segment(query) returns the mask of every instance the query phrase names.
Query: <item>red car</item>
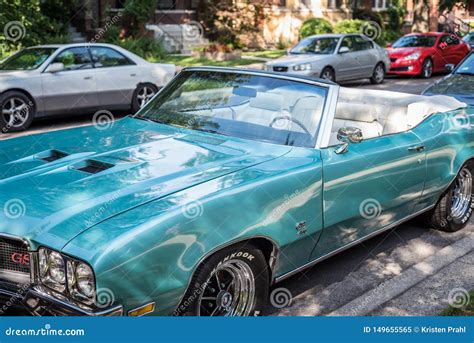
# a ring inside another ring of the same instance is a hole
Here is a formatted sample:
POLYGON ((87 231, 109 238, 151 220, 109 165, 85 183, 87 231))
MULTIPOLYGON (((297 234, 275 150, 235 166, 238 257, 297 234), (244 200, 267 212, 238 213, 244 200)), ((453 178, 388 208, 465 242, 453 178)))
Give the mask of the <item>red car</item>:
POLYGON ((435 72, 440 72, 445 71, 446 64, 452 64, 456 65, 470 52, 470 46, 455 35, 446 33, 431 32, 420 34, 409 34, 402 37, 395 42, 391 47, 387 48, 391 63, 391 68, 388 74, 407 75, 419 75, 425 78, 429 78, 435 72))

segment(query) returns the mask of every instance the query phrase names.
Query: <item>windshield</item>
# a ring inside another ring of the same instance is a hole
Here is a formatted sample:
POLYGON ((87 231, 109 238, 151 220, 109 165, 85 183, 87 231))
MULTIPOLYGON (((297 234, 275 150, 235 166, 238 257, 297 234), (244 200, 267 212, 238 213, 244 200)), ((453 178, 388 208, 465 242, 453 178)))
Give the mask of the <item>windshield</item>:
POLYGON ((474 33, 471 33, 467 34, 467 35, 463 37, 463 40, 467 43, 472 45, 473 43, 474 45, 474 33))
POLYGON ((467 58, 466 58, 462 64, 456 69, 455 74, 472 75, 474 75, 474 54, 472 54, 467 58))
POLYGON ((21 51, 11 56, 1 63, 0 64, 0 70, 31 70, 36 69, 42 65, 45 61, 57 48, 30 48, 21 51))
POLYGON ((339 38, 325 37, 327 38, 308 38, 304 39, 298 43, 295 47, 290 50, 290 54, 333 54, 336 48, 339 38))
POLYGON ((135 117, 178 127, 247 139, 292 146, 314 147, 317 133, 327 94, 326 87, 270 77, 241 73, 209 71, 184 71, 153 100, 137 113, 135 117))
POLYGON ((412 35, 408 35, 410 36, 406 36, 402 37, 395 42, 392 46, 393 48, 416 47, 432 47, 436 44, 437 36, 412 35))

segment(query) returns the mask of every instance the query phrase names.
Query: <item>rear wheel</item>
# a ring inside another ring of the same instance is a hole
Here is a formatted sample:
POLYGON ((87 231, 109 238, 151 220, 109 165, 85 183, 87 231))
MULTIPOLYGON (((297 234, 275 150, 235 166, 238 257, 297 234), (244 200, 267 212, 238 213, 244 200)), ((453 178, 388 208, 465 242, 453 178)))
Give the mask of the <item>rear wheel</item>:
POLYGON ((251 243, 237 245, 224 249, 211 257, 198 267, 180 306, 175 312, 176 315, 207 316, 252 316, 260 314, 265 305, 268 296, 269 282, 269 271, 263 253, 251 243))
POLYGON ((0 132, 3 133, 14 132, 26 130, 32 123, 35 113, 34 104, 31 99, 22 92, 14 91, 8 91, 0 95, 0 106, 1 110, 0 119, 0 132))
POLYGON ((429 58, 428 58, 423 62, 421 76, 424 78, 429 78, 432 76, 433 70, 433 63, 431 59, 429 58))
POLYGON ((385 68, 383 64, 382 63, 378 63, 374 69, 372 77, 370 78, 370 82, 373 84, 381 84, 384 82, 385 76, 385 68))
POLYGON ((328 80, 334 82, 335 82, 336 79, 335 74, 333 69, 329 67, 325 67, 322 71, 320 77, 322 79, 328 80))
POLYGON ((435 208, 428 215, 430 223, 435 229, 450 232, 454 232, 464 228, 472 215, 473 207, 473 183, 472 164, 466 164, 461 170, 453 183, 441 198, 435 208))

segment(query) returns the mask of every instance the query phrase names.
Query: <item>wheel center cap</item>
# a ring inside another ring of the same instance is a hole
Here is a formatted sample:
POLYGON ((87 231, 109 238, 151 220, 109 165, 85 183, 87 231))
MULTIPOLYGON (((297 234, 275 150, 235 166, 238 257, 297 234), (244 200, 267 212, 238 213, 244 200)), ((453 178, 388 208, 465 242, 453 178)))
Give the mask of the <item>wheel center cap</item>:
POLYGON ((217 299, 217 301, 218 305, 224 308, 227 308, 231 306, 233 299, 232 295, 228 292, 226 291, 222 291, 218 294, 217 299))

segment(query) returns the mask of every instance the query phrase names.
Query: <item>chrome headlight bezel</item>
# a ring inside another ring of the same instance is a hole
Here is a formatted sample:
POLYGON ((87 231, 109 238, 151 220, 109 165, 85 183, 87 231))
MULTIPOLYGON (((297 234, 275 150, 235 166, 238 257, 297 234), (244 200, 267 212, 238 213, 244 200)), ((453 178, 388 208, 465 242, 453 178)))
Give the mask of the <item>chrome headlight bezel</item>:
POLYGON ((304 64, 300 64, 293 66, 293 70, 296 71, 304 71, 311 70, 312 68, 310 63, 302 63, 304 64))
POLYGON ((95 275, 92 267, 84 261, 71 257, 49 248, 45 247, 40 247, 38 251, 38 278, 41 284, 62 296, 69 297, 86 305, 96 305, 96 286, 95 275))

